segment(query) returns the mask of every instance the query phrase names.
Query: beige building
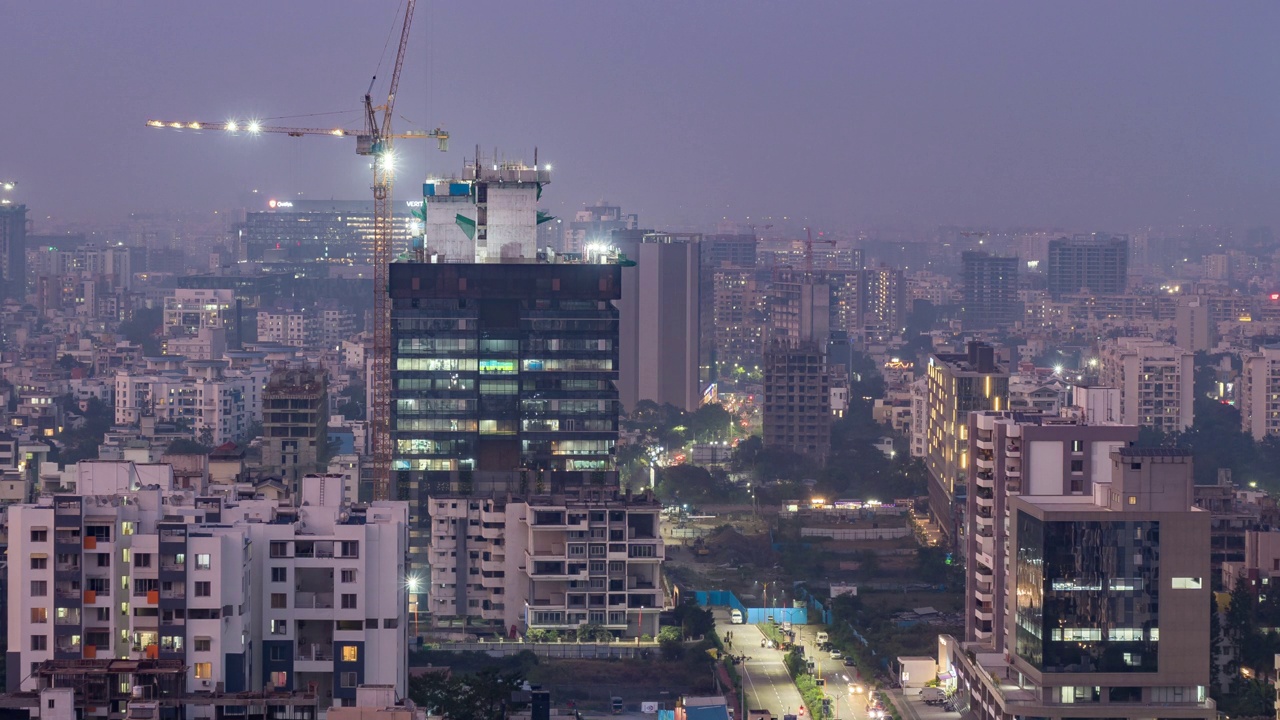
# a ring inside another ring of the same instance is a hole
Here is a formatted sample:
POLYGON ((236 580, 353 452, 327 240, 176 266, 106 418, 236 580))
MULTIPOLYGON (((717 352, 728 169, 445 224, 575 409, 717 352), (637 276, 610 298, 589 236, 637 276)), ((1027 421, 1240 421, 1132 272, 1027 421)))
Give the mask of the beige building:
POLYGON ((1007 411, 1009 372, 995 361, 995 349, 984 343, 973 342, 968 345, 966 353, 936 353, 930 356, 926 372, 926 396, 923 414, 924 457, 931 476, 929 491, 930 511, 944 533, 955 543, 963 527, 964 503, 957 503, 956 497, 965 495, 969 464, 968 416, 971 411, 1007 411))
POLYGON ((431 575, 426 594, 410 600, 420 604, 418 612, 432 616, 438 629, 505 636, 534 629, 563 631, 587 624, 600 625, 622 637, 656 636, 659 615, 665 603, 660 574, 665 549, 659 533, 660 503, 650 497, 600 492, 598 498, 585 491, 577 497, 537 495, 522 498, 445 495, 429 497, 427 507, 431 517, 429 561, 431 575))
POLYGON ((1109 477, 1094 476, 1091 493, 1077 495, 1014 496, 1009 501, 1009 549, 1005 598, 1009 611, 997 630, 1005 635, 1002 653, 991 643, 961 642, 947 635, 940 638, 939 667, 956 682, 962 708, 981 720, 1015 717, 1064 718, 1216 718, 1216 708, 1207 691, 1209 680, 1210 513, 1192 506, 1193 475, 1190 453, 1182 449, 1121 447, 1109 455, 1109 477))
POLYGON ((1148 338, 1129 337, 1106 342, 1102 345, 1099 360, 1100 384, 1118 388, 1121 394, 1121 423, 1153 428, 1165 432, 1181 432, 1190 428, 1193 422, 1194 376, 1194 355, 1191 351, 1148 338))
POLYGON ((1238 407, 1241 413, 1243 430, 1259 441, 1271 435, 1280 434, 1280 346, 1266 346, 1253 353, 1244 355, 1238 391, 1238 407))

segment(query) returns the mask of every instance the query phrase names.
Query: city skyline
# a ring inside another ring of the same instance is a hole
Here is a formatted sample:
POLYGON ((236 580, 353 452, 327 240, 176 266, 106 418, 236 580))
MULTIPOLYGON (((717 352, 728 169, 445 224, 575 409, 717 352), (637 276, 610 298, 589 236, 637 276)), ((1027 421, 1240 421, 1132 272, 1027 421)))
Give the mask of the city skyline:
MULTIPOLYGON (((1280 222, 1272 205, 1280 143, 1271 127, 1280 103, 1255 83, 1278 68, 1266 45, 1277 9, 1252 2, 1223 6, 1089 3, 947 6, 816 3, 791 13, 763 4, 650 5, 556 3, 534 7, 494 3, 453 7, 426 4, 415 23, 398 103, 398 129, 446 128, 453 137, 449 153, 437 154, 432 143, 401 143, 400 197, 411 197, 420 177, 458 172, 477 144, 508 157, 552 163, 557 190, 547 207, 561 216, 602 197, 622 204, 656 226, 688 227, 774 215, 832 227, 874 224, 1023 224, 1124 229, 1142 225, 1266 224, 1280 222)), ((207 120, 280 118, 279 124, 359 127, 359 100, 376 69, 389 76, 397 3, 368 4, 226 3, 207 7, 25 5, 10 13, 15 32, 0 90, 31 110, 10 115, 0 175, 20 183, 13 196, 36 213, 83 220, 167 209, 208 210, 233 206, 250 189, 315 198, 362 198, 370 175, 348 139, 224 138, 147 129, 147 118, 207 120)))

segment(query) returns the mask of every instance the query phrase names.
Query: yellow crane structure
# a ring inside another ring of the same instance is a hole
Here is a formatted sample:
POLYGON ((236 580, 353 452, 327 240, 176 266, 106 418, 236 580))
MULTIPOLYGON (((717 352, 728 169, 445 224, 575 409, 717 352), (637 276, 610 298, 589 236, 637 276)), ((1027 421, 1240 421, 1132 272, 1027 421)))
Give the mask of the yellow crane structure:
POLYGON ((393 259, 392 238, 392 196, 395 166, 394 140, 435 138, 441 151, 447 150, 449 134, 440 128, 427 132, 392 133, 392 116, 416 1, 408 0, 386 102, 375 107, 372 94, 378 76, 373 77, 363 99, 364 129, 357 131, 340 128, 308 128, 269 126, 255 121, 230 121, 216 122, 147 120, 147 126, 160 129, 221 131, 236 134, 257 135, 263 133, 284 134, 293 137, 316 135, 336 137, 356 137, 356 154, 371 157, 373 176, 372 188, 374 201, 374 285, 373 346, 368 415, 372 442, 372 475, 374 499, 390 499, 392 454, 390 429, 391 401, 390 359, 391 355, 391 303, 389 295, 389 266, 393 259))

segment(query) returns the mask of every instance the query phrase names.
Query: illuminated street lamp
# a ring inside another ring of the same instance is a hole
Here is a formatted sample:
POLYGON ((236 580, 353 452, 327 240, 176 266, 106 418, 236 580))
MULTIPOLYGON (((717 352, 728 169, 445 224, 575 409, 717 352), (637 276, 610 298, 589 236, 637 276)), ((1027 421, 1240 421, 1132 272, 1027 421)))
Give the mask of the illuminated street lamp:
POLYGON ((418 623, 419 591, 421 587, 421 579, 415 576, 409 576, 406 581, 406 586, 410 594, 410 610, 412 614, 412 624, 413 634, 416 639, 418 635, 419 628, 418 623))

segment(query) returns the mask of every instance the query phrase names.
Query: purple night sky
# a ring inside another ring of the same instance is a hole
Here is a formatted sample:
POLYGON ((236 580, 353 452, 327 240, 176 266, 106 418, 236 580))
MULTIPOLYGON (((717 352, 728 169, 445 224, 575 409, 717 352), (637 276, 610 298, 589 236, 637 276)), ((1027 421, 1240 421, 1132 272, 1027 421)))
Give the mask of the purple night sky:
MULTIPOLYGON (((397 196, 410 198, 425 174, 456 171, 477 144, 531 161, 533 145, 556 168, 545 200, 558 215, 604 197, 640 214, 645 226, 709 226, 717 220, 788 214, 829 226, 1023 223, 1121 230, 1147 224, 1280 224, 1280 53, 1275 49, 1280 5, 1273 2, 900 2, 711 0, 438 2, 420 1, 398 101, 397 130, 443 126, 454 136, 450 153, 441 156, 430 141, 399 144, 406 163, 397 196)), ((145 128, 145 118, 212 120, 347 111, 346 115, 292 118, 269 123, 358 127, 358 104, 398 22, 396 0, 329 0, 186 2, 63 0, 8 3, 2 12, 0 178, 20 181, 17 200, 64 217, 116 219, 133 210, 226 208, 252 187, 277 196, 365 198, 370 176, 351 139, 204 136, 145 128)), ((394 54, 394 37, 383 63, 383 81, 394 54)))

